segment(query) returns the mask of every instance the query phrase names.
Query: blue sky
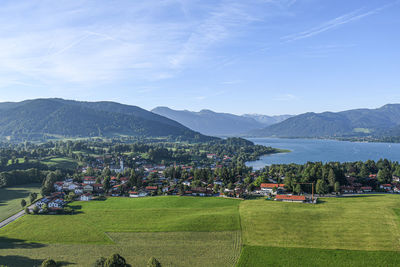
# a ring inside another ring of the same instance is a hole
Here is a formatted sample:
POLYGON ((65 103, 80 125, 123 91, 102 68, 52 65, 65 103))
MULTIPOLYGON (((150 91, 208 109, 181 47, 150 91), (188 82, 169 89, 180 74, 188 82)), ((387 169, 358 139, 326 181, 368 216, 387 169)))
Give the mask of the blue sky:
POLYGON ((296 114, 306 112, 337 111, 361 107, 374 108, 389 103, 400 103, 400 0, 236 0, 188 1, 184 0, 146 1, 121 0, 115 1, 10 0, 2 2, 0 9, 0 101, 16 101, 41 97, 58 97, 88 101, 109 100, 136 105, 148 109, 158 106, 167 106, 178 109, 200 110, 205 108, 229 113, 296 114))

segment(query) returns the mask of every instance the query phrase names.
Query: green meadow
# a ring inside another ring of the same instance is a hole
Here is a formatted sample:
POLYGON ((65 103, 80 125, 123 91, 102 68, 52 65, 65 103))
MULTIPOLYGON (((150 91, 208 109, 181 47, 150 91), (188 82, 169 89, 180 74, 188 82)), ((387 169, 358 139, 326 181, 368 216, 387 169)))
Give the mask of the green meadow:
POLYGON ((75 160, 71 158, 65 157, 51 157, 53 158, 48 158, 41 161, 44 164, 48 165, 49 167, 65 169, 76 169, 78 165, 78 162, 75 160))
POLYGON ((0 230, 0 258, 0 262, 12 266, 29 266, 49 255, 59 261, 84 266, 88 266, 101 256, 107 256, 114 251, 119 252, 132 264, 142 266, 151 256, 156 255, 169 266, 203 266, 203 261, 220 266, 233 266, 240 255, 241 242, 240 222, 238 208, 240 200, 212 198, 178 197, 153 197, 140 199, 118 198, 109 198, 105 201, 75 202, 70 205, 75 209, 76 215, 30 215, 22 217, 13 223, 0 230), (17 255, 22 258, 18 264, 6 257, 10 255, 17 255), (9 247, 8 243, 17 245, 9 247))
POLYGON ((40 184, 29 184, 27 185, 10 187, 4 188, 0 188, 0 221, 1 221, 13 215, 22 209, 20 204, 22 199, 25 199, 29 206, 29 194, 32 192, 40 193, 40 184))
POLYGON ((0 230, 0 263, 10 266, 32 266, 49 256, 67 265, 88 266, 98 258, 116 252, 123 256, 134 266, 144 266, 147 259, 153 255, 166 266, 365 266, 398 266, 400 262, 400 207, 400 198, 396 195, 369 195, 367 196, 336 198, 322 198, 320 204, 316 205, 278 202, 261 199, 241 201, 233 199, 189 197, 153 197, 136 199, 122 198, 109 198, 104 201, 74 202, 70 205, 76 210, 76 215, 31 215, 22 217, 15 222, 0 230))

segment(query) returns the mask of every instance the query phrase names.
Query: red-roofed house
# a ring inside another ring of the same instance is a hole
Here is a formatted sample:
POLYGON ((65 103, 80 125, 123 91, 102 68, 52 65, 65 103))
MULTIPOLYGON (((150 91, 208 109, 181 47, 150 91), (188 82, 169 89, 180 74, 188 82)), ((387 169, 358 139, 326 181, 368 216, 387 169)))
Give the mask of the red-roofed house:
POLYGON ((361 187, 361 190, 364 192, 371 192, 372 191, 372 187, 368 186, 364 187, 361 187))
POLYGON ((275 198, 276 201, 291 202, 304 203, 306 200, 305 196, 286 195, 277 195, 275 198))
POLYGON ((284 189, 284 184, 265 183, 262 183, 260 187, 261 187, 261 191, 266 194, 270 194, 273 193, 274 188, 277 189, 284 189))
POLYGON ((158 187, 156 186, 147 186, 144 188, 148 191, 154 191, 158 190, 158 187))

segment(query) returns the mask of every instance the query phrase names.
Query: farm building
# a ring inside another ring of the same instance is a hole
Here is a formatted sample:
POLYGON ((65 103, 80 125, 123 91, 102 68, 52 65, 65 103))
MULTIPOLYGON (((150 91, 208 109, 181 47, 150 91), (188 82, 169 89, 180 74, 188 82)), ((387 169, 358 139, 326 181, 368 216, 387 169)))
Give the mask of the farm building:
POLYGON ((284 195, 277 195, 275 198, 276 201, 291 202, 304 203, 306 201, 306 197, 304 196, 285 195, 284 195))

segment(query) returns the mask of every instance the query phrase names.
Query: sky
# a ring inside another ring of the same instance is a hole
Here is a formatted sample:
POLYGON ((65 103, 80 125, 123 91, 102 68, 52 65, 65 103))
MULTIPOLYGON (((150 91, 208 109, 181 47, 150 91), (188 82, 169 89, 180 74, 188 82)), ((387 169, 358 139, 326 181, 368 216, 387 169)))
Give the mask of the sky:
POLYGON ((400 0, 198 0, 113 0, 57 0, 3 0, 0 9, 0 101, 18 101, 27 99, 56 97, 88 101, 109 100, 150 109, 159 106, 197 111, 203 109, 239 114, 252 113, 271 115, 345 110, 356 108, 376 108, 388 103, 400 103, 400 0))

